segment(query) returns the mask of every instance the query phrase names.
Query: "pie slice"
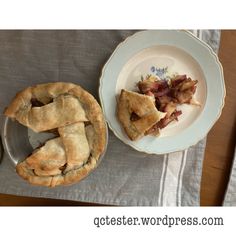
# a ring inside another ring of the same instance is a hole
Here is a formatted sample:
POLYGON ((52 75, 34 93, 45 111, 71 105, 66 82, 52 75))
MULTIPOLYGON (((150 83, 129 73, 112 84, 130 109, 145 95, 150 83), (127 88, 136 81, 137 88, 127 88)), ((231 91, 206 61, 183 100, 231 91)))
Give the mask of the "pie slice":
POLYGON ((155 101, 153 97, 141 94, 135 92, 127 91, 123 89, 121 92, 118 103, 118 107, 117 111, 119 120, 124 128, 126 133, 131 140, 137 140, 144 136, 146 131, 148 130, 155 124, 164 117, 165 117, 166 113, 160 112, 156 109, 155 105, 155 101))

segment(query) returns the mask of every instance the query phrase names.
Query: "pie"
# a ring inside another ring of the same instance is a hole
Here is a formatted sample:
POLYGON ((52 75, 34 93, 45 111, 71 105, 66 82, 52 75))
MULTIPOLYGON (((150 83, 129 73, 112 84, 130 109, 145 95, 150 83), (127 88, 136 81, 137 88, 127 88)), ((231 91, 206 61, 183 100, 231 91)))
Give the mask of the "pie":
POLYGON ((144 136, 146 131, 147 131, 155 124, 165 116, 165 113, 160 112, 156 109, 155 104, 155 100, 150 96, 144 95, 131 91, 127 91, 123 89, 121 92, 118 103, 118 107, 117 111, 119 120, 123 126, 128 136, 132 140, 137 140, 144 136))
POLYGON ((92 170, 96 168, 101 155, 104 153, 107 139, 106 124, 101 109, 99 105, 93 96, 79 86, 71 83, 58 82, 54 83, 42 84, 27 88, 16 95, 16 96, 6 110, 4 114, 36 132, 52 132, 58 135, 54 138, 47 141, 43 146, 39 147, 22 162, 16 165, 16 169, 17 173, 31 184, 53 187, 59 185, 65 185, 78 182, 88 175, 92 170))

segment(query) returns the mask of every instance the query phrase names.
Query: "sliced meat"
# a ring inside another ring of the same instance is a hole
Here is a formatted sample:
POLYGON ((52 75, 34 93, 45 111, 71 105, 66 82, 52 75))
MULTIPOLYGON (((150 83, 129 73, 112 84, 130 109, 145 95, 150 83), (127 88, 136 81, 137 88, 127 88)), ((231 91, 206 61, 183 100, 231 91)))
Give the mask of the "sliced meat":
POLYGON ((185 75, 179 75, 175 76, 172 80, 171 78, 171 85, 172 87, 176 87, 177 85, 181 83, 187 79, 187 76, 185 75))
POLYGON ((178 116, 182 114, 182 112, 181 111, 177 111, 177 110, 173 112, 170 116, 171 117, 167 117, 167 116, 162 119, 156 124, 158 128, 162 129, 164 128, 170 123, 175 120, 178 121, 178 116))
MULTIPOLYGON (((153 76, 149 76, 145 79, 139 82, 138 86, 140 93, 153 97, 155 100, 156 108, 160 111, 166 113, 166 116, 154 125, 146 132, 146 136, 148 134, 159 134, 159 129, 163 129, 165 127, 174 120, 178 120, 178 116, 182 114, 181 110, 177 110, 177 105, 184 104, 184 103, 191 104, 200 104, 193 100, 193 96, 196 90, 196 85, 198 81, 197 80, 193 80, 185 74, 183 75, 178 75, 173 78, 168 82, 167 80, 162 80, 157 78, 153 76)), ((131 119, 136 119, 136 116, 131 116, 131 119)))

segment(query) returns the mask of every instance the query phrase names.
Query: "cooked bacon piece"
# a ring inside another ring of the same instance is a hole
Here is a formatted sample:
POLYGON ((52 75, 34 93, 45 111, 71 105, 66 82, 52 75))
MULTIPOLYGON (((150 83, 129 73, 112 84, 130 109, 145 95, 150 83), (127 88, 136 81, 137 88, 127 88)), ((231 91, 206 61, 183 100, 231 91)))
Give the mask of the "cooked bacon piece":
POLYGON ((171 85, 172 87, 176 87, 177 85, 181 83, 188 78, 187 77, 186 75, 178 75, 176 76, 175 77, 171 79, 171 85))
POLYGON ((168 82, 165 80, 157 80, 157 78, 152 76, 151 76, 146 79, 142 81, 138 82, 138 87, 141 93, 145 94, 151 91, 153 93, 163 92, 161 91, 169 87, 168 82))
POLYGON ((177 110, 174 112, 175 120, 178 121, 178 117, 182 114, 182 111, 181 110, 177 110))
POLYGON ((169 96, 161 96, 163 97, 159 97, 158 99, 160 102, 160 103, 165 105, 171 102, 172 100, 173 99, 169 96))
POLYGON ((160 85, 161 84, 157 81, 155 81, 148 79, 138 82, 138 87, 141 93, 145 94, 150 91, 154 92, 157 91, 160 85))
POLYGON ((182 111, 178 110, 179 111, 175 110, 171 115, 170 117, 165 116, 165 117, 158 122, 147 131, 146 131, 145 135, 149 135, 151 134, 157 136, 159 133, 159 129, 163 129, 164 128, 170 123, 175 120, 178 121, 178 115, 179 117, 182 113, 182 111))
MULTIPOLYGON (((138 87, 141 93, 155 98, 156 106, 159 111, 166 112, 166 116, 157 123, 146 132, 146 135, 150 134, 155 135, 159 135, 159 129, 163 129, 165 127, 174 120, 178 121, 178 117, 183 113, 179 110, 177 110, 177 105, 186 103, 191 104, 200 104, 194 100, 193 101, 193 96, 196 90, 196 85, 198 81, 197 80, 193 80, 185 75, 178 75, 171 79, 169 83, 165 80, 158 80, 155 76, 150 76, 143 80, 138 83, 138 87)), ((135 115, 132 119, 136 119, 135 115)))
POLYGON ((176 109, 168 118, 167 116, 160 120, 156 125, 157 127, 161 129, 165 128, 168 124, 175 120, 178 121, 178 116, 182 114, 182 111, 178 111, 176 109))
POLYGON ((193 94, 190 90, 188 90, 181 92, 177 92, 176 95, 176 99, 177 99, 179 104, 189 103, 191 101, 193 94))
POLYGON ((170 88, 167 87, 165 88, 158 90, 160 91, 154 92, 154 96, 156 97, 160 97, 166 95, 170 92, 170 88))
POLYGON ((156 105, 157 109, 163 112, 165 112, 165 109, 168 104, 172 102, 174 102, 175 104, 175 102, 172 97, 168 96, 169 95, 166 95, 156 98, 156 105))
POLYGON ((169 85, 167 81, 165 80, 159 80, 158 83, 159 81, 159 86, 158 91, 160 91, 166 88, 169 88, 169 85))
POLYGON ((197 80, 193 80, 190 78, 186 78, 186 76, 182 76, 180 79, 172 79, 171 82, 171 90, 170 95, 174 98, 172 99, 176 99, 179 104, 188 103, 191 101, 194 94, 196 90, 196 85, 198 81, 197 80), (175 81, 177 80, 177 82, 175 81))
POLYGON ((179 89, 180 91, 191 90, 193 93, 196 83, 197 85, 197 81, 196 80, 192 80, 190 79, 189 81, 189 79, 181 83, 181 85, 179 89))

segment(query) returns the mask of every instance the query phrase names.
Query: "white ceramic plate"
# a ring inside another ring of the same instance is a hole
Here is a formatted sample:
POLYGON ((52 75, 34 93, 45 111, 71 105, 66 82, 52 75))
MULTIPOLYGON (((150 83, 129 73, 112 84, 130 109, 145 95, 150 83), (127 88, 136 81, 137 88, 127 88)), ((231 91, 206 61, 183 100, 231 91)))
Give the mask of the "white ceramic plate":
POLYGON ((141 31, 128 38, 118 46, 104 67, 102 73, 100 80, 99 94, 104 114, 109 126, 116 136, 124 142, 139 151, 155 154, 162 154, 186 149, 190 146, 195 144, 200 140, 205 137, 220 115, 224 105, 225 89, 223 74, 223 70, 217 56, 207 44, 203 42, 187 31, 176 31, 165 30, 161 31, 141 31), (137 90, 136 83, 144 76, 148 74, 155 74, 162 78, 176 73, 181 74, 185 74, 195 80, 198 80, 197 90, 194 97, 201 103, 201 107, 186 105, 179 106, 183 113, 179 118, 179 122, 173 122, 168 126, 161 130, 161 136, 157 137, 147 136, 138 141, 130 141, 125 133, 118 120, 116 114, 116 101, 121 89, 133 90, 137 90))

